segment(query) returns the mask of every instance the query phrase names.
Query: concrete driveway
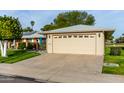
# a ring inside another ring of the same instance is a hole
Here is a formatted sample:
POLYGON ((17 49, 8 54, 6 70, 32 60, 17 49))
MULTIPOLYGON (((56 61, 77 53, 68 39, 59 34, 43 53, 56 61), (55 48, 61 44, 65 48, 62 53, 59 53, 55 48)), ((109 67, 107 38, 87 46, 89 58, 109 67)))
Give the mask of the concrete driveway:
POLYGON ((28 60, 26 60, 22 62, 15 63, 14 65, 22 65, 27 67, 36 68, 40 69, 44 71, 45 70, 49 70, 50 73, 52 71, 55 72, 63 71, 68 72, 66 71, 76 73, 78 72, 83 73, 101 73, 102 71, 103 62, 103 58, 102 56, 98 56, 82 55, 78 55, 62 54, 46 54, 48 55, 40 56, 36 57, 28 60))
POLYGON ((124 82, 124 77, 122 76, 115 75, 111 75, 101 74, 102 67, 103 61, 103 57, 99 56, 78 55, 74 55, 58 54, 45 54, 47 55, 42 55, 26 60, 13 64, 0 64, 0 74, 9 75, 22 76, 27 77, 34 78, 39 81, 44 82, 44 81, 49 82, 124 82))

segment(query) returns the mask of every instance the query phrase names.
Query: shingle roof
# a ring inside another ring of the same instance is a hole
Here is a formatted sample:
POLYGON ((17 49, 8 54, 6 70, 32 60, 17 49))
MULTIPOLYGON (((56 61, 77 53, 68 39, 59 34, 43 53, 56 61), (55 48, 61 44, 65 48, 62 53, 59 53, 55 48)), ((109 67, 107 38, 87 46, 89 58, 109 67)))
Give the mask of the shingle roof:
POLYGON ((41 38, 39 37, 45 38, 45 36, 40 34, 39 32, 35 31, 31 32, 23 32, 23 34, 22 38, 41 38))
POLYGON ((47 31, 42 32, 45 34, 54 33, 63 33, 76 32, 87 32, 90 31, 88 32, 97 31, 110 31, 111 32, 116 30, 112 28, 106 28, 93 26, 85 25, 74 25, 76 26, 71 26, 63 28, 53 30, 47 31))

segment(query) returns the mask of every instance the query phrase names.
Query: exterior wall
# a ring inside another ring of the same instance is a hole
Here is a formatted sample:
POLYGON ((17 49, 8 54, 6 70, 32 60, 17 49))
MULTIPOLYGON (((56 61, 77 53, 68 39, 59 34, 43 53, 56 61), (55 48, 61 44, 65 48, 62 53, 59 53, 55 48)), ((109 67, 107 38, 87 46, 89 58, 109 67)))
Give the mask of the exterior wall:
MULTIPOLYGON (((34 43, 35 42, 34 38, 30 39, 22 39, 22 42, 26 42, 26 40, 31 43, 34 43)), ((42 38, 42 42, 45 43, 46 41, 46 39, 44 38, 42 38)), ((37 38, 39 45, 40 43, 40 38, 37 38)))
POLYGON ((8 41, 8 48, 11 48, 11 41, 8 41))
MULTIPOLYGON (((19 43, 23 42, 27 44, 25 45, 28 46, 28 43, 34 43, 34 39, 22 39, 18 40, 15 40, 15 44, 14 45, 14 40, 9 40, 8 43, 8 47, 6 48, 14 48, 18 49, 19 45, 19 43), (33 40, 33 41, 32 42, 32 40, 33 40)), ((42 38, 42 42, 43 46, 46 46, 46 38, 42 38)), ((40 46, 40 39, 38 38, 37 40, 39 41, 37 42, 40 46)), ((45 47, 44 47, 45 49, 47 48, 45 47)))
MULTIPOLYGON (((104 55, 104 33, 102 32, 93 32, 89 33, 71 33, 74 35, 79 34, 77 35, 84 34, 82 35, 87 34, 89 34, 95 36, 95 39, 91 38, 82 39, 78 38, 76 39, 72 38, 66 39, 68 38, 62 38, 65 40, 54 39, 53 37, 56 35, 61 35, 59 34, 48 34, 47 37, 47 52, 50 53, 61 53, 76 54, 81 54, 96 55, 104 55), (55 47, 58 46, 60 47, 55 47), (49 37, 50 35, 50 39, 49 37), (71 45, 71 49, 70 47, 71 45), (57 41, 58 40, 60 41, 57 41)), ((64 35, 69 35, 70 33, 69 34, 67 33, 64 35)))
POLYGON ((53 43, 52 39, 52 35, 48 34, 47 37, 46 42, 47 46, 46 44, 47 52, 49 53, 53 53, 52 47, 53 49, 53 45, 52 41, 53 43))
POLYGON ((96 41, 97 39, 96 45, 96 50, 97 48, 96 52, 96 55, 104 55, 104 45, 105 47, 104 43, 105 45, 104 40, 104 32, 98 32, 100 33, 96 33, 97 38, 96 41))
POLYGON ((22 42, 26 42, 26 39, 22 39, 22 42))
POLYGON ((19 41, 16 41, 16 49, 18 49, 19 45, 19 41))

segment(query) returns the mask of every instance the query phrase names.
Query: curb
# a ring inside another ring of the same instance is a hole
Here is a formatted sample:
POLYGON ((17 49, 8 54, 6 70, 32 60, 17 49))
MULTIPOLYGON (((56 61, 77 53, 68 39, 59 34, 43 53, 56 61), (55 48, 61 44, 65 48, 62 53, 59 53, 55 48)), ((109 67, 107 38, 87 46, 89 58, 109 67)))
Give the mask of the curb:
POLYGON ((25 76, 17 75, 10 74, 0 73, 1 76, 7 76, 5 77, 16 78, 14 79, 18 78, 16 79, 22 79, 36 82, 37 83, 57 83, 59 82, 54 82, 52 81, 39 79, 25 76))

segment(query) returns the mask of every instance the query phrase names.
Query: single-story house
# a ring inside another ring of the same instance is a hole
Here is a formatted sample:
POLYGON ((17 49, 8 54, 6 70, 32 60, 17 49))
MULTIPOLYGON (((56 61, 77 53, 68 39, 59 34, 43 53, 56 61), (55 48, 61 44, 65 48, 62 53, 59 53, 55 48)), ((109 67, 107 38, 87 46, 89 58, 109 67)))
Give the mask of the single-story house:
POLYGON ((23 35, 21 39, 19 40, 11 40, 9 43, 8 41, 9 45, 8 43, 8 48, 12 47, 12 46, 16 48, 18 48, 19 42, 23 42, 26 43, 26 47, 27 47, 29 43, 33 43, 36 49, 40 48, 39 47, 39 45, 41 45, 45 43, 46 43, 46 37, 38 32, 39 31, 35 31, 31 32, 23 32, 23 35))
POLYGON ((34 32, 23 32, 22 41, 25 42, 32 42, 33 43, 38 42, 39 44, 43 44, 41 43, 45 42, 46 38, 45 36, 36 31, 32 31, 34 32))
POLYGON ((39 31, 34 31, 32 32, 23 32, 22 41, 23 42, 27 43, 26 44, 27 47, 28 45, 28 43, 34 43, 36 49, 39 49, 39 45, 41 45, 45 43, 46 41, 46 37, 38 32, 39 31))
POLYGON ((112 28, 103 28, 94 26, 84 25, 76 25, 74 26, 73 26, 57 29, 49 31, 45 31, 44 34, 46 34, 47 38, 46 43, 47 52, 50 53, 55 53, 72 54, 78 54, 95 55, 104 55, 104 51, 105 41, 106 35, 110 34, 108 33, 112 33, 116 30, 112 28))

